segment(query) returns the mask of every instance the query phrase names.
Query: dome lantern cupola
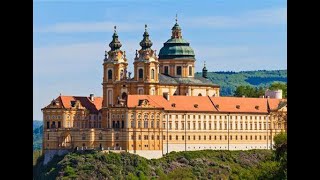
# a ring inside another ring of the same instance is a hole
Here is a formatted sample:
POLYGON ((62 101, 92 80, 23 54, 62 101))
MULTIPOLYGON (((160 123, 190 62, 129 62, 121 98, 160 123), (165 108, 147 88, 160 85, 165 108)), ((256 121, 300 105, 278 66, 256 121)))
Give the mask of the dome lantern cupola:
POLYGON ((119 50, 122 45, 118 39, 118 36, 116 30, 116 26, 114 26, 114 33, 112 37, 113 38, 109 45, 109 46, 111 49, 111 51, 119 50))
POLYGON ((143 39, 140 43, 140 45, 142 48, 142 50, 150 49, 150 48, 153 44, 149 38, 149 33, 147 31, 147 25, 145 25, 145 31, 143 35, 143 39))
POLYGON ((174 38, 182 38, 181 31, 181 29, 177 22, 178 21, 177 18, 177 13, 176 16, 176 20, 175 18, 176 23, 175 24, 172 28, 172 34, 171 38, 173 39, 174 38))
POLYGON ((168 59, 172 60, 183 59, 195 60, 195 56, 194 51, 190 46, 190 43, 183 39, 181 33, 181 29, 177 22, 177 15, 176 17, 176 22, 172 29, 172 35, 170 39, 165 42, 163 47, 160 50, 158 56, 159 54, 159 60, 168 59))

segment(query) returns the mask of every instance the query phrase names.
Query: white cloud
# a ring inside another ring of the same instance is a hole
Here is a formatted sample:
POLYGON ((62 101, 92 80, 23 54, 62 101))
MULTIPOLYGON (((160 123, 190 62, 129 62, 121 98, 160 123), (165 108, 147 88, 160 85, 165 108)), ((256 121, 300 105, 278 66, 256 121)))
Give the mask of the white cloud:
MULTIPOLYGON (((220 16, 186 17, 182 20, 184 24, 183 26, 189 28, 225 28, 244 27, 258 25, 273 25, 286 24, 287 18, 287 8, 270 8, 272 9, 267 9, 251 11, 243 13, 238 15, 232 16, 220 16)), ((123 32, 141 31, 145 23, 141 22, 141 20, 137 21, 136 22, 133 16, 130 21, 124 22, 119 21, 115 22, 110 21, 94 22, 72 22, 58 23, 50 26, 44 27, 33 27, 35 33, 72 33, 95 32, 113 32, 114 26, 116 25, 123 32)), ((172 24, 169 25, 167 20, 157 18, 156 24, 155 21, 147 22, 148 25, 150 25, 157 30, 163 30, 168 28, 168 24, 170 27, 172 24)))

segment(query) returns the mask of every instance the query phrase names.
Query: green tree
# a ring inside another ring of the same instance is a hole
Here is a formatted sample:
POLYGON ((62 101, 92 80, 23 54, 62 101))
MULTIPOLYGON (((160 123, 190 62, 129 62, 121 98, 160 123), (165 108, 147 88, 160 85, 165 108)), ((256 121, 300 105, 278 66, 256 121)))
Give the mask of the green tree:
POLYGON ((256 88, 251 86, 245 85, 247 86, 238 86, 234 94, 234 96, 239 97, 245 96, 248 97, 259 97, 263 95, 264 95, 265 89, 262 87, 256 88))
POLYGON ((287 98, 287 84, 285 83, 275 82, 271 84, 269 88, 271 90, 278 90, 278 89, 282 90, 282 92, 283 98, 287 98))
POLYGON ((282 177, 282 179, 287 179, 287 133, 283 132, 280 133, 274 136, 274 146, 275 150, 276 160, 280 162, 279 177, 282 177))

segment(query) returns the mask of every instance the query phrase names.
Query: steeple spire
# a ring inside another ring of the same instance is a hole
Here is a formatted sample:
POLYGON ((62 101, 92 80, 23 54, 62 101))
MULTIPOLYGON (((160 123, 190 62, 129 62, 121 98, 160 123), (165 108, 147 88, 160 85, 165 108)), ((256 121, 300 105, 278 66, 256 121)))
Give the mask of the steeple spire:
POLYGON ((178 20, 177 15, 176 13, 176 20, 175 18, 176 24, 178 20))
POLYGON ((177 22, 178 21, 177 14, 176 15, 175 22, 176 20, 176 22, 172 29, 172 36, 171 37, 172 39, 177 38, 182 38, 181 31, 181 29, 177 22))
POLYGON ((145 24, 145 31, 143 35, 143 39, 140 43, 140 45, 142 48, 142 50, 149 49, 153 44, 149 38, 149 35, 147 31, 147 24, 145 24))
POLYGON ((119 50, 122 45, 118 39, 118 36, 116 30, 116 26, 114 26, 114 33, 112 37, 113 38, 109 45, 109 46, 111 49, 111 51, 119 50))
POLYGON ((207 78, 207 71, 206 67, 206 63, 204 60, 204 66, 202 70, 202 77, 207 78))

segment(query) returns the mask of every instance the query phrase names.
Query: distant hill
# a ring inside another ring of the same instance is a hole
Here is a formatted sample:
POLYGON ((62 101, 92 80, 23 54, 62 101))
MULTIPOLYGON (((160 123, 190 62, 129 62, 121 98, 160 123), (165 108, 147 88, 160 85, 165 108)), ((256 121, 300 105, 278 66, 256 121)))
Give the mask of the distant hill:
POLYGON ((39 120, 33 120, 33 130, 41 126, 42 124, 43 126, 43 121, 39 120))
MULTIPOLYGON (((276 82, 282 82, 286 83, 287 81, 287 70, 259 70, 255 71, 248 71, 234 72, 230 71, 224 72, 208 72, 208 77, 212 82, 221 86, 220 95, 223 96, 233 96, 237 86, 244 85, 249 85, 255 87, 261 87, 266 88, 264 87, 270 86, 271 83, 276 82)), ((198 72, 194 75, 197 76, 202 76, 202 72, 198 72)))
POLYGON ((106 154, 101 152, 85 152, 71 153, 64 156, 56 156, 46 166, 42 166, 43 156, 38 159, 36 164, 33 169, 34 179, 128 179, 132 180, 145 179, 285 179, 280 168, 280 163, 274 160, 272 150, 266 150, 230 151, 224 150, 204 150, 200 151, 172 152, 162 158, 149 160, 137 155, 126 153, 117 154, 115 153, 106 154))
POLYGON ((43 122, 41 121, 33 121, 33 150, 40 150, 42 148, 42 144, 43 130, 43 122))

